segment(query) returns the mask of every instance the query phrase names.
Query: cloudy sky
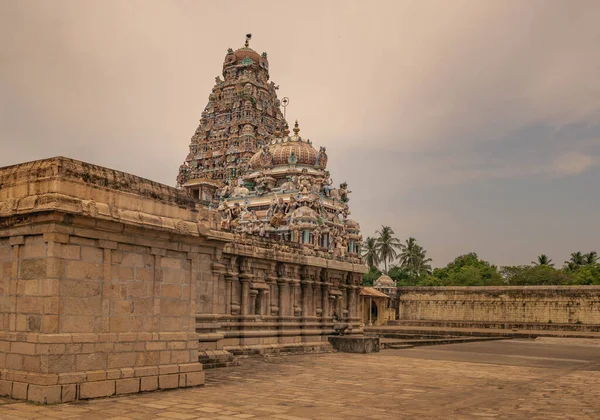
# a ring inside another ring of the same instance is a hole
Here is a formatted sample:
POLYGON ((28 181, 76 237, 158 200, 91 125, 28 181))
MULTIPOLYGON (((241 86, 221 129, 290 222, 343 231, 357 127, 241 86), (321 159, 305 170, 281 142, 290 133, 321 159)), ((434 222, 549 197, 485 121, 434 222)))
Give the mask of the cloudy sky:
POLYGON ((117 169, 172 185, 228 48, 240 48, 247 32, 253 33, 252 48, 269 54, 271 77, 280 86, 279 95, 289 97, 288 120, 299 119, 302 134, 327 147, 333 180, 350 184, 352 217, 361 223, 364 236, 370 236, 382 225, 390 225, 401 239, 414 235, 439 267, 470 250, 499 265, 528 263, 543 252, 561 264, 572 251, 600 250, 600 26, 600 1, 561 1, 431 0, 293 1, 0 0, 0 166, 61 155, 117 169))

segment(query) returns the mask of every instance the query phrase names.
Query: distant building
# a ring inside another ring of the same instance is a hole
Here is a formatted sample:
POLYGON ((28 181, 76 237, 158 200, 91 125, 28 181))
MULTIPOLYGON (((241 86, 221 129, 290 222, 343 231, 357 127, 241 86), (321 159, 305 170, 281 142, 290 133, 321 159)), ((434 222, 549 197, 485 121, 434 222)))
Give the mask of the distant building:
POLYGON ((394 308, 390 308, 389 303, 391 299, 389 296, 371 287, 362 287, 360 292, 363 318, 364 324, 370 326, 383 324, 389 320, 396 320, 394 308))
POLYGON ((395 281, 386 274, 383 274, 374 282, 373 289, 388 296, 389 298, 386 302, 387 307, 393 315, 389 319, 393 320, 398 318, 398 313, 399 307, 398 303, 397 288, 395 281))
POLYGON ((397 288, 394 280, 387 275, 383 274, 374 282, 373 288, 391 297, 395 297, 397 292, 397 288))

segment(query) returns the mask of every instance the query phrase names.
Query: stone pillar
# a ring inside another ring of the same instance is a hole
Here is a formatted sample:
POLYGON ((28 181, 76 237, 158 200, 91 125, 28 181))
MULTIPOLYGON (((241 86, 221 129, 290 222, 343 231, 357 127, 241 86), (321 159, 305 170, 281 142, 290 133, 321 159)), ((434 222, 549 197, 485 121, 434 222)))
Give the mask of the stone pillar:
POLYGON ((240 278, 241 288, 241 294, 240 307, 241 307, 240 311, 242 315, 247 315, 250 313, 249 306, 252 307, 249 301, 249 292, 250 294, 249 285, 249 279, 245 278, 240 278))
POLYGON ((278 313, 279 317, 287 315, 287 309, 285 299, 286 295, 289 298, 288 286, 286 281, 280 278, 277 282, 278 288, 278 313))
POLYGON ((269 288, 268 293, 269 291, 267 306, 267 315, 271 316, 276 315, 276 308, 278 304, 275 298, 275 293, 277 289, 277 278, 274 273, 266 277, 266 282, 269 288))
MULTIPOLYGON (((301 289, 300 284, 300 282, 296 280, 297 281, 293 281, 291 290, 292 297, 291 310, 291 314, 292 316, 296 316, 296 302, 300 296, 301 289)), ((302 309, 300 306, 300 313, 302 309)))
POLYGON ((256 301, 258 293, 258 291, 254 289, 253 289, 249 291, 249 307, 246 314, 250 315, 254 314, 254 313, 256 306, 256 301))
POLYGON ((255 304, 255 308, 258 308, 255 314, 258 315, 265 315, 266 311, 266 302, 268 295, 268 293, 263 289, 258 289, 257 292, 257 303, 255 304))
POLYGON ((352 285, 348 290, 348 318, 352 318, 354 317, 355 307, 355 296, 356 288, 352 285))
POLYGON ((232 281, 234 280, 235 274, 231 273, 227 273, 225 276, 226 291, 225 300, 225 313, 228 315, 232 314, 231 313, 232 295, 232 281))
POLYGON ((320 287, 319 283, 313 282, 312 284, 311 299, 310 304, 311 302, 311 316, 316 316, 317 314, 317 301, 316 296, 317 298, 317 292, 320 287))
POLYGON ((346 302, 347 302, 346 295, 346 287, 342 285, 340 285, 340 289, 341 295, 338 296, 338 306, 339 315, 341 319, 345 320, 347 319, 346 302))
POLYGON ((302 296, 301 301, 301 312, 303 317, 309 316, 309 312, 310 298, 309 294, 311 289, 310 284, 309 282, 305 281, 301 281, 302 296))
POLYGON ((268 284, 269 288, 268 290, 265 290, 264 295, 264 306, 265 306, 263 314, 269 316, 271 315, 271 295, 270 284, 268 284))
POLYGON ((328 296, 329 298, 329 291, 328 284, 324 282, 321 286, 322 290, 321 302, 322 308, 322 318, 326 319, 330 316, 329 305, 328 296))

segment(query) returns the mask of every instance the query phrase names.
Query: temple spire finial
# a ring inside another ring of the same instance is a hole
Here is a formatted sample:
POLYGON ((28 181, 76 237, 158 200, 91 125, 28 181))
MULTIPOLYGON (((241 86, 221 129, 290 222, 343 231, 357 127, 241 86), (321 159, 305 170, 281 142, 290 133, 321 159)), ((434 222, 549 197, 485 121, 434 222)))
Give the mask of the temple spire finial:
POLYGON ((249 46, 249 42, 252 36, 252 35, 253 34, 250 33, 246 34, 246 36, 245 47, 248 48, 249 46))
POLYGON ((294 128, 293 130, 296 136, 298 135, 299 131, 300 131, 299 126, 298 119, 297 121, 296 119, 294 128))

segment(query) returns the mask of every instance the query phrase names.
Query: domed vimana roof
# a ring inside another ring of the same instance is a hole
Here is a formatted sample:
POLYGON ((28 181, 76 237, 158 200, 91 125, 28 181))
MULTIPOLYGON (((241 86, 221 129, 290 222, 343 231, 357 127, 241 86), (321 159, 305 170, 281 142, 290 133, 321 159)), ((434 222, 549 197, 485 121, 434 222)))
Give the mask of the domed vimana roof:
POLYGON ((235 50, 229 49, 224 61, 223 66, 224 69, 231 66, 244 66, 259 65, 268 71, 268 62, 266 53, 260 54, 249 47, 249 41, 252 35, 248 33, 244 47, 235 50))
MULTIPOLYGON (((275 132, 275 137, 268 146, 268 150, 272 156, 272 166, 292 164, 314 166, 317 159, 317 152, 310 141, 299 136, 299 126, 297 120, 293 129, 294 135, 289 136, 289 129, 287 123, 283 137, 279 137, 275 132)), ((262 157, 264 151, 260 150, 250 160, 249 164, 252 169, 259 169, 265 166, 262 157)))
POLYGON ((383 286, 395 286, 395 284, 394 280, 389 277, 388 275, 382 274, 375 282, 375 284, 379 284, 383 286))
POLYGON ((292 212, 292 218, 296 219, 311 220, 315 220, 315 222, 318 218, 318 215, 315 210, 311 209, 311 208, 306 206, 302 206, 292 212))

